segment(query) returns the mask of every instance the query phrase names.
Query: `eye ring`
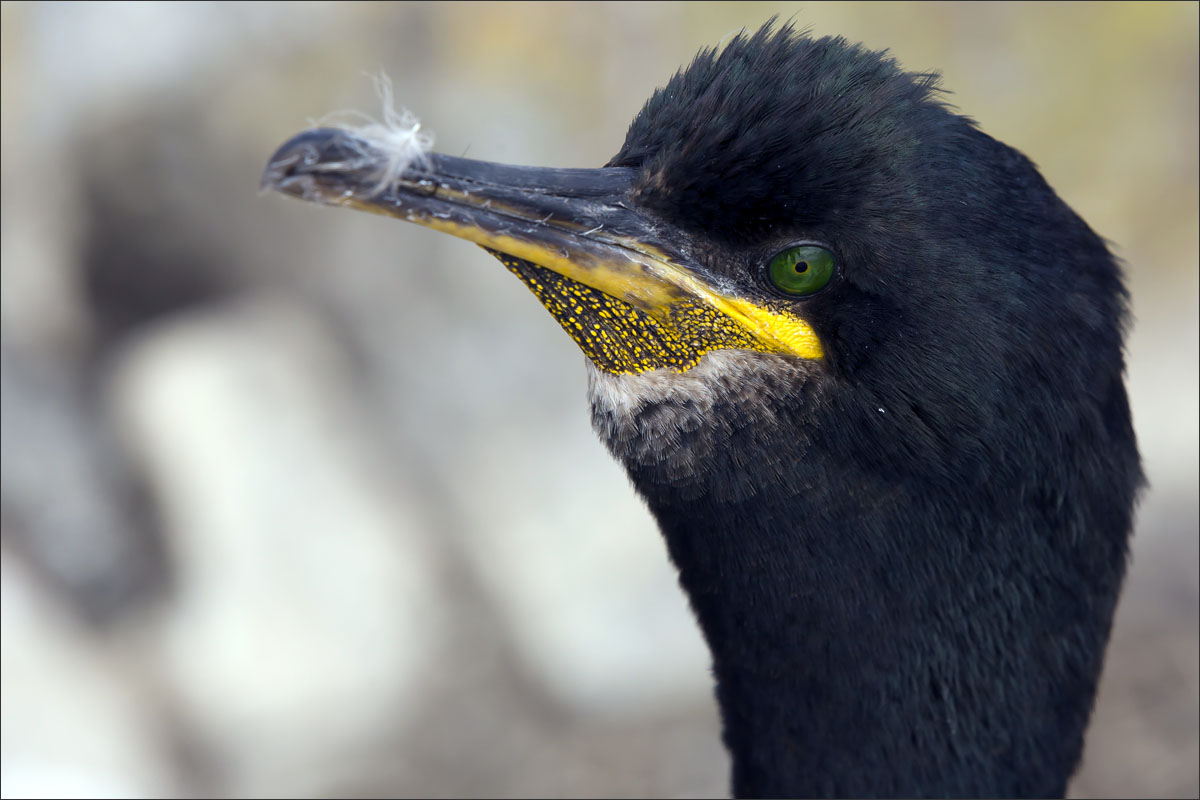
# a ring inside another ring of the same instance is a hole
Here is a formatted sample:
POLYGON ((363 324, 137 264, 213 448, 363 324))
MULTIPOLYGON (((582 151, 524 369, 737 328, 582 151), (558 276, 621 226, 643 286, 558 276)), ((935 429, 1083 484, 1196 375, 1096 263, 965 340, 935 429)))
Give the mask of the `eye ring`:
POLYGON ((767 262, 766 275, 772 286, 778 291, 792 298, 809 297, 824 289, 831 281, 837 270, 837 260, 830 249, 814 243, 803 243, 790 246, 776 254, 767 262))

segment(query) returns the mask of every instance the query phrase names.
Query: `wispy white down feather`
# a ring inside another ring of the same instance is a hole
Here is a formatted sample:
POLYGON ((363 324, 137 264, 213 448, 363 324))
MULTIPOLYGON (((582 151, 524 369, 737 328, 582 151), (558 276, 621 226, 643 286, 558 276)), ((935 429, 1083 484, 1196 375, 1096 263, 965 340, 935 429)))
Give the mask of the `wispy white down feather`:
POLYGON ((395 109, 392 81, 384 72, 369 76, 382 105, 382 121, 356 110, 336 111, 310 123, 315 127, 333 127, 343 129, 355 136, 350 145, 362 158, 361 162, 342 164, 347 168, 360 168, 366 164, 374 165, 377 181, 371 193, 375 195, 394 186, 405 170, 414 165, 424 167, 434 142, 433 133, 423 129, 417 117, 405 108, 395 109))

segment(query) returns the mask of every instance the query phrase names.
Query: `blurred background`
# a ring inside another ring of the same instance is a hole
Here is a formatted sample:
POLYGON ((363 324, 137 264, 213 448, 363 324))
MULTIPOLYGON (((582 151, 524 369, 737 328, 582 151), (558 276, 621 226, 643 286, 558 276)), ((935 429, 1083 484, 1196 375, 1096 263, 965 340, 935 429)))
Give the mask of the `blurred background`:
POLYGON ((1150 487, 1141 504, 1132 560, 1076 795, 1196 797, 1198 688, 1197 4, 970 4, 7 4, 2 5, 2 347, 2 783, 5 796, 717 796, 726 794, 728 762, 719 741, 706 655, 651 519, 589 429, 582 355, 521 284, 478 248, 413 226, 257 194, 259 173, 276 145, 329 110, 379 108, 366 73, 383 69, 446 153, 523 164, 598 167, 614 153, 641 102, 699 49, 775 15, 893 52, 909 70, 941 70, 954 102, 990 133, 1030 155, 1058 191, 1126 260, 1137 320, 1129 344, 1129 382, 1150 487))

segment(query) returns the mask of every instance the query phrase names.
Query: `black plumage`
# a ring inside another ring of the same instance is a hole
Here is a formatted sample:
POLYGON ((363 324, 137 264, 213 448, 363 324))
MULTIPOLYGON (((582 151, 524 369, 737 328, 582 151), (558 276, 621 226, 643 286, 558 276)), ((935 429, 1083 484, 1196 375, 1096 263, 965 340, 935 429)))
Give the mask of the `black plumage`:
MULTIPOLYGON (((442 157, 416 168, 385 197, 359 201, 426 225, 442 199, 460 228, 442 228, 487 245, 530 284, 573 337, 581 319, 603 333, 605 302, 622 302, 640 330, 684 331, 696 365, 646 372, 593 359, 590 384, 594 425, 657 519, 711 651, 735 793, 740 796, 1062 796, 1080 754, 1124 568, 1134 500, 1142 479, 1123 380, 1127 297, 1118 265, 1101 239, 1053 192, 1026 157, 988 136, 945 104, 932 76, 906 73, 889 57, 833 38, 815 39, 769 25, 698 57, 652 97, 633 122, 623 147, 605 170, 520 172, 442 157), (816 356, 705 340, 682 325, 675 298, 657 305, 594 278, 587 258, 637 239, 718 293, 809 325, 822 346, 816 356), (799 299, 781 294, 763 271, 774 255, 800 242, 836 253, 837 275, 821 290, 799 299), (550 236, 561 237, 576 271, 527 254, 550 236), (463 188, 510 204, 498 212, 455 194, 463 188), (410 188, 423 176, 441 187, 434 201, 410 188), (542 229, 517 225, 549 209, 542 229), (604 300, 582 308, 574 297, 604 300)), ((338 135, 317 133, 284 145, 267 174, 275 187, 327 203, 364 178, 307 171, 296 152, 314 153, 308 163, 345 163, 338 135)))
POLYGON ((992 139, 942 104, 929 77, 904 74, 893 61, 835 39, 808 40, 764 30, 701 56, 648 102, 613 163, 641 170, 637 201, 673 223, 711 240, 704 263, 748 291, 762 291, 754 271, 780 245, 801 238, 833 243, 842 258, 840 281, 801 304, 827 347, 827 368, 809 376, 731 393, 706 414, 725 422, 699 434, 711 438, 685 481, 658 462, 631 461, 618 433, 614 448, 659 521, 711 647, 738 795, 1061 795, 1078 758, 1124 566, 1139 465, 1122 376, 1126 297, 1117 265, 1101 239, 1059 199, 1024 155, 992 139))

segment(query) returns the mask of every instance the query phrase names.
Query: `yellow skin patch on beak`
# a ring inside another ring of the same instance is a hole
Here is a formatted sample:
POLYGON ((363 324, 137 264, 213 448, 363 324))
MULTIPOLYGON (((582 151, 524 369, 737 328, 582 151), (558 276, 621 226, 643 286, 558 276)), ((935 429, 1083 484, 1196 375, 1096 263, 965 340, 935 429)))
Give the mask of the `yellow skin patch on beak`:
MULTIPOLYGON (((782 354, 810 360, 823 358, 823 347, 810 325, 799 317, 717 292, 713 287, 644 244, 615 238, 592 237, 587 248, 578 246, 579 233, 551 227, 538 229, 536 237, 494 232, 417 210, 406 217, 411 222, 474 242, 487 249, 519 277, 599 369, 612 374, 631 374, 666 368, 683 373, 695 366, 706 353, 727 348, 782 354)), ((395 217, 400 213, 350 196, 333 201, 338 204, 395 217)))
POLYGON ((489 251, 520 278, 599 370, 616 375, 667 369, 682 373, 696 366, 704 355, 715 350, 734 349, 793 354, 805 358, 821 358, 820 342, 804 322, 795 327, 793 321, 744 301, 722 300, 731 313, 725 313, 713 304, 699 302, 685 296, 646 311, 554 271, 498 251, 489 251))
POLYGON ((705 353, 720 349, 765 349, 738 324, 710 307, 681 300, 666 307, 666 319, 639 309, 594 288, 567 278, 556 272, 493 250, 494 255, 522 280, 597 368, 607 373, 620 375, 662 369, 684 372, 696 365, 705 353))
POLYGON ((810 325, 802 319, 757 305, 741 298, 720 297, 712 301, 725 314, 736 321, 765 345, 764 351, 787 354, 806 359, 820 359, 824 355, 822 345, 810 325))

